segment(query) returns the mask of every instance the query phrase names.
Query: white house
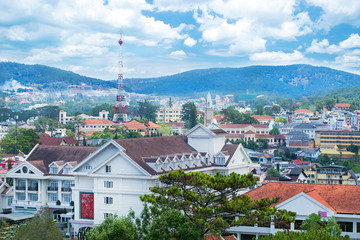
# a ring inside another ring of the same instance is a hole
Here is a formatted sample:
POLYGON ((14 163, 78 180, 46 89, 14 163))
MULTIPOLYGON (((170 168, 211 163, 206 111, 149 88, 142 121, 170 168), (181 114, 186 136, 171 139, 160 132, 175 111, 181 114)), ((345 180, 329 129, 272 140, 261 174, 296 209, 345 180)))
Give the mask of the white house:
MULTIPOLYGON (((351 239, 360 239, 360 200, 359 196, 360 186, 348 185, 314 184, 302 183, 270 182, 247 193, 253 200, 258 200, 262 198, 269 198, 278 197, 279 201, 275 205, 276 208, 296 212, 296 219, 295 223, 291 223, 290 231, 298 231, 301 224, 311 213, 320 213, 324 219, 334 216, 342 230, 342 235, 349 235, 351 239)), ((237 234, 237 238, 240 239, 242 235, 257 237, 263 235, 273 234, 279 231, 284 231, 276 223, 270 222, 252 226, 245 226, 233 227, 228 230, 232 233, 237 234)))
MULTIPOLYGON (((13 198, 13 187, 12 187, 8 184, 7 184, 5 180, 0 180, 0 213, 5 213, 7 213, 11 211, 11 206, 13 198)), ((1 218, 1 214, 0 214, 0 218, 1 218)))
MULTIPOLYGON (((21 213, 25 218, 32 217, 34 213, 43 207, 49 207, 55 218, 65 209, 70 213, 73 208, 71 205, 72 197, 72 188, 74 184, 74 177, 70 174, 70 170, 90 154, 98 148, 96 147, 62 146, 57 146, 37 145, 29 154, 25 161, 8 171, 7 177, 13 179, 14 193, 14 198, 12 204, 12 213, 21 213)), ((8 215, 8 219, 12 219, 12 215, 8 215)))
POLYGON ((74 218, 71 222, 76 233, 82 227, 100 224, 108 216, 128 214, 129 209, 133 209, 139 215, 143 205, 139 198, 142 195, 150 192, 150 188, 161 183, 157 180, 161 174, 182 168, 186 171, 202 171, 211 174, 218 172, 225 174, 232 172, 243 174, 248 173, 252 162, 241 145, 225 144, 225 131, 219 128, 209 129, 199 124, 187 132, 186 136, 169 136, 146 138, 123 139, 111 140, 88 156, 70 171, 75 178, 75 185, 72 190, 75 211, 74 218))

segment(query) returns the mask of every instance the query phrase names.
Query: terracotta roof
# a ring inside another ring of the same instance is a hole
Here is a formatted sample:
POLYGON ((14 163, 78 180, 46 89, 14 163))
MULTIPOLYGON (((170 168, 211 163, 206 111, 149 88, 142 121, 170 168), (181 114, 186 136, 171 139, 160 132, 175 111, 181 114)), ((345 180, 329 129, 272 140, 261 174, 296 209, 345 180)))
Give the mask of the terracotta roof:
POLYGON ((145 124, 149 127, 152 128, 160 128, 161 126, 154 123, 155 122, 149 121, 145 124))
POLYGON ((242 138, 240 139, 244 138, 244 134, 228 134, 227 133, 226 138, 240 138, 238 139, 242 138))
POLYGON ((59 137, 61 138, 52 137, 47 134, 42 134, 39 139, 39 142, 43 145, 60 145, 63 141, 67 144, 70 145, 74 145, 76 144, 76 140, 71 137, 59 137))
POLYGON ((269 116, 265 115, 252 115, 251 117, 256 119, 259 120, 273 120, 273 118, 269 116))
POLYGON ((334 107, 341 108, 349 108, 350 106, 350 104, 348 103, 338 103, 334 105, 334 107))
POLYGON ((313 112, 307 109, 299 109, 294 112, 296 113, 304 113, 313 114, 313 112))
POLYGON ((267 128, 269 127, 263 124, 218 124, 219 127, 224 128, 244 128, 250 126, 250 125, 254 127, 255 128, 267 128))
POLYGON ((164 123, 167 125, 174 127, 180 127, 184 128, 185 127, 185 123, 181 122, 170 122, 168 123, 164 123))
POLYGON ((144 130, 148 128, 142 123, 135 121, 137 120, 133 120, 127 123, 123 123, 121 124, 125 126, 129 129, 142 130, 144 130))
POLYGON ((247 134, 254 134, 256 133, 250 130, 244 133, 247 134))
POLYGON ((99 147, 94 147, 72 146, 54 146, 38 145, 32 152, 28 157, 26 161, 28 162, 41 171, 46 175, 49 175, 49 165, 53 162, 63 161, 64 163, 71 162, 76 162, 78 163, 84 159, 90 154, 95 151, 99 147))
POLYGON ((273 135, 274 139, 286 139, 286 136, 284 134, 281 134, 277 135, 273 135))
POLYGON ((219 115, 215 115, 214 117, 218 123, 226 116, 222 114, 217 114, 219 115))
POLYGON ((103 124, 108 125, 114 125, 115 123, 107 119, 85 119, 84 122, 86 124, 98 124, 105 125, 103 124))
POLYGON ((247 193, 253 200, 257 200, 263 198, 270 198, 277 197, 280 199, 277 204, 281 203, 294 196, 302 192, 308 195, 329 208, 334 210, 335 213, 350 214, 360 214, 360 198, 358 197, 360 190, 360 186, 356 185, 343 185, 321 184, 297 183, 275 182, 270 182, 247 193))
POLYGON ((148 165, 142 158, 148 157, 175 154, 189 153, 196 152, 196 150, 187 144, 187 136, 177 135, 179 136, 172 136, 152 137, 142 138, 122 139, 114 140, 121 146, 126 149, 125 153, 132 159, 149 173, 154 175, 157 174, 155 170, 148 165))
POLYGON ((311 161, 304 161, 297 159, 298 160, 293 160, 293 162, 297 165, 310 165, 311 163, 311 161))
POLYGON ((227 132, 222 129, 212 129, 209 131, 211 131, 216 134, 218 135, 219 134, 227 134, 225 133, 227 132))

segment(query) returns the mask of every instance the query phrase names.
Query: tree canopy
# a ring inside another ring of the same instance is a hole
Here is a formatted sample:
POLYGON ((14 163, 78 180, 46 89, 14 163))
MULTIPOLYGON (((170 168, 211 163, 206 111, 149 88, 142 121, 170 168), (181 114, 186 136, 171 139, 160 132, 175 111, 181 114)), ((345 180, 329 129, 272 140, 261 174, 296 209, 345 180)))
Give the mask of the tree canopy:
POLYGON ((259 124, 259 122, 255 119, 250 116, 250 114, 245 113, 241 113, 238 111, 230 107, 221 110, 221 113, 224 114, 224 121, 227 122, 234 124, 259 124))
POLYGON ((196 172, 185 173, 182 169, 162 175, 159 178, 165 187, 154 187, 150 190, 154 193, 142 196, 141 200, 147 203, 158 205, 167 209, 172 209, 180 211, 201 231, 201 237, 209 232, 221 234, 231 226, 255 224, 258 221, 270 221, 271 215, 279 217, 280 222, 293 221, 295 214, 286 212, 285 210, 277 211, 274 207, 270 207, 271 204, 277 202, 277 199, 264 199, 253 201, 248 195, 240 195, 237 193, 241 190, 255 185, 257 180, 252 174, 240 175, 232 172, 228 175, 224 175, 217 173, 214 177, 206 173, 196 172))
POLYGON ((156 112, 159 107, 158 105, 152 103, 147 100, 143 101, 139 101, 138 104, 139 106, 138 111, 141 118, 145 118, 151 121, 155 122, 156 120, 156 112))
MULTIPOLYGON (((17 153, 20 151, 25 152, 23 153, 28 154, 34 146, 38 143, 39 136, 34 129, 25 129, 19 128, 21 129, 17 129, 17 153)), ((1 141, 0 145, 4 152, 9 154, 14 153, 15 149, 15 129, 11 129, 5 136, 1 141)))
POLYGON ((188 129, 190 129, 194 127, 197 123, 197 112, 195 104, 193 102, 189 102, 182 105, 182 110, 181 112, 182 116, 182 120, 185 121, 185 124, 188 129))

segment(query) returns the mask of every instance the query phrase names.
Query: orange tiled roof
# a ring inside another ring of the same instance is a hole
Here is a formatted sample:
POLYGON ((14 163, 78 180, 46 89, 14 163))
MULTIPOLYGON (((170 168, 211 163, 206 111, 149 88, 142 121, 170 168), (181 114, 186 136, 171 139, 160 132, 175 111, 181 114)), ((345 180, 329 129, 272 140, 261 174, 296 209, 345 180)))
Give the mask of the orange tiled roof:
POLYGON ((341 108, 349 108, 350 106, 350 104, 348 103, 338 103, 334 105, 334 107, 341 108))
POLYGON ((289 199, 302 192, 308 195, 320 203, 331 209, 336 213, 349 214, 360 214, 360 198, 358 197, 360 190, 360 186, 356 185, 344 185, 322 184, 296 183, 276 182, 270 182, 245 194, 256 200, 263 198, 268 198, 279 197, 279 202, 275 204, 281 203, 289 199))
POLYGON ((269 127, 263 124, 218 124, 219 127, 224 128, 244 128, 250 126, 250 125, 254 127, 255 128, 267 128, 269 127))
POLYGON ((294 112, 296 113, 304 113, 313 114, 313 112, 307 109, 299 109, 294 112))
POLYGON ((273 118, 269 116, 265 115, 252 115, 251 117, 256 119, 259 120, 272 120, 273 118))
POLYGON ((109 120, 105 119, 85 119, 84 122, 86 124, 99 124, 103 125, 105 124, 110 125, 114 125, 115 123, 109 120))
POLYGON ((146 125, 151 128, 160 128, 161 126, 154 123, 155 122, 149 121, 148 122, 146 125))
POLYGON ((139 130, 137 129, 144 130, 147 128, 147 127, 142 123, 135 121, 137 120, 133 120, 127 123, 123 123, 123 125, 127 127, 128 129, 132 129, 139 130))

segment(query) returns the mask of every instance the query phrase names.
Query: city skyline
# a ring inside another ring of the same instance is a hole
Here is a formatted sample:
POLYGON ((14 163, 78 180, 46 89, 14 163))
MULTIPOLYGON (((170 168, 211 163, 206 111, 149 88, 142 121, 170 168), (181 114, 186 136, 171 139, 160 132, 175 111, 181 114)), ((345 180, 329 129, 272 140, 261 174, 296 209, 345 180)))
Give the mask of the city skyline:
POLYGON ((168 75, 194 69, 217 67, 240 67, 254 65, 284 65, 301 63, 334 68, 360 74, 360 14, 360 2, 355 0, 348 1, 346 6, 341 0, 308 0, 304 1, 288 0, 269 1, 265 0, 247 1, 240 0, 186 1, 168 1, 162 0, 144 1, 140 0, 126 1, 101 1, 97 0, 81 1, 59 1, 23 0, 14 2, 0 1, 0 61, 12 61, 29 64, 42 64, 72 71, 87 76, 108 80, 115 80, 118 72, 117 64, 119 50, 118 41, 121 28, 124 38, 124 77, 151 77, 168 75))

